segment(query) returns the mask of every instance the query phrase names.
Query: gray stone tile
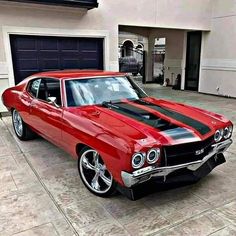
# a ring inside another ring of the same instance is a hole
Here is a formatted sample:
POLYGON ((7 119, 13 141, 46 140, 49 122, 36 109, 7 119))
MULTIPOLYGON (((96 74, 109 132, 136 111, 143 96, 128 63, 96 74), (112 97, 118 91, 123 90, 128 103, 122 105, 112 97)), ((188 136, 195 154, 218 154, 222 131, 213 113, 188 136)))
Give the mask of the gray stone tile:
POLYGON ((175 236, 187 236, 191 235, 195 236, 205 236, 213 233, 229 225, 229 223, 212 212, 207 212, 207 213, 200 215, 182 223, 168 230, 161 233, 156 232, 154 235, 159 236, 170 236, 168 235, 175 236))
POLYGON ((213 206, 218 206, 228 202, 234 200, 236 196, 235 179, 229 176, 224 173, 219 171, 213 170, 213 172, 196 184, 192 186, 192 190, 194 194, 205 201, 213 206))
MULTIPOLYGON (((56 164, 47 168, 44 168, 44 166, 41 167, 40 165, 36 166, 35 167, 39 174, 40 174, 41 178, 47 179, 64 178, 70 177, 74 177, 78 176, 78 172, 77 165, 76 161, 71 161, 73 160, 62 163, 56 164)), ((33 163, 33 161, 30 162, 33 163)))
POLYGON ((43 180, 50 192, 54 197, 59 205, 66 205, 75 204, 80 201, 86 199, 88 200, 94 198, 94 197, 85 187, 82 183, 78 175, 74 177, 58 177, 47 179, 48 178, 43 178, 43 180))
POLYGON ((2 146, 0 146, 0 157, 8 155, 8 156, 11 155, 12 152, 11 151, 5 144, 2 146))
POLYGON ((9 235, 27 230, 28 229, 50 222, 57 219, 61 218, 61 215, 51 200, 42 188, 37 188, 33 187, 35 188, 26 189, 23 191, 18 191, 17 193, 6 196, 0 198, 0 213, 1 211, 0 220, 0 234, 5 235, 9 235))
POLYGON ((29 167, 29 165, 26 160, 24 154, 25 153, 19 153, 15 154, 12 154, 12 156, 17 164, 17 167, 19 168, 23 168, 27 167, 25 168, 29 167))
POLYGON ((17 169, 17 164, 15 160, 12 155, 8 155, 6 156, 0 156, 0 170, 1 172, 6 171, 15 171, 13 170, 17 169))
POLYGON ((20 167, 17 169, 11 172, 12 174, 13 179, 17 187, 17 189, 21 190, 35 186, 40 185, 39 181, 33 172, 28 165, 24 167, 20 167))
MULTIPOLYGON (((229 147, 228 152, 230 152, 234 154, 235 157, 236 155, 236 144, 234 143, 229 147)), ((236 140, 236 137, 233 137, 233 140, 236 140)), ((236 130, 236 127, 235 128, 236 130)))
POLYGON ((1 134, 4 134, 2 135, 2 139, 4 146, 0 148, 1 153, 3 153, 5 155, 10 152, 11 153, 15 154, 16 153, 21 153, 21 151, 15 140, 15 139, 12 135, 12 134, 7 131, 9 130, 7 130, 1 134), (7 151, 6 149, 7 147, 7 151))
POLYGON ((52 223, 54 226, 57 232, 60 236, 75 236, 75 234, 71 226, 72 225, 69 225, 65 219, 66 218, 63 218, 59 219, 52 221, 52 223))
POLYGON ((135 209, 139 208, 141 209, 144 208, 146 209, 145 205, 143 204, 141 200, 136 201, 132 201, 128 200, 125 196, 121 195, 117 195, 110 198, 99 198, 98 200, 109 213, 114 217, 119 220, 120 219, 122 219, 127 216, 132 214, 135 209))
POLYGON ((58 236, 58 235, 54 227, 51 223, 47 223, 49 224, 46 224, 34 227, 34 228, 27 230, 13 235, 16 236, 58 236))
POLYGON ((17 187, 14 181, 10 172, 0 172, 0 197, 6 195, 10 194, 9 193, 17 190, 17 187))
MULTIPOLYGON (((3 138, 0 136, 0 147, 4 146, 3 138)), ((3 132, 0 127, 0 131, 1 135, 3 132)), ((1 123, 1 119, 0 121, 1 123)))
POLYGON ((26 142, 22 141, 21 141, 15 137, 15 139, 20 148, 24 153, 31 152, 40 153, 46 150, 46 151, 52 149, 54 150, 56 147, 51 143, 40 137, 34 139, 26 142))
POLYGON ((182 204, 181 202, 180 204, 181 200, 175 202, 171 202, 167 204, 156 205, 154 208, 160 215, 164 216, 167 220, 173 224, 174 223, 178 223, 192 217, 208 210, 211 209, 211 205, 201 200, 202 201, 196 201, 195 197, 191 196, 188 200, 185 199, 182 204))
POLYGON ((225 152, 225 155, 226 163, 225 163, 222 165, 218 166, 216 170, 219 171, 224 172, 226 176, 230 178, 235 180, 236 182, 236 170, 235 172, 236 166, 236 154, 229 152, 225 152))
POLYGON ((134 207, 125 215, 121 215, 115 216, 115 219, 119 221, 131 235, 141 235, 150 234, 166 227, 170 225, 170 222, 165 218, 157 212, 154 211, 144 206, 136 206, 138 207, 134 207))
POLYGON ((86 227, 93 223, 97 223, 105 220, 109 220, 112 216, 103 208, 101 204, 96 201, 92 201, 90 198, 88 201, 83 201, 75 203, 75 205, 63 206, 62 207, 62 208, 66 214, 72 224, 77 228, 81 228, 86 227))
POLYGON ((130 235, 118 222, 108 219, 110 220, 106 220, 95 223, 91 223, 91 224, 87 226, 82 228, 77 228, 76 226, 76 229, 79 234, 80 235, 89 236, 93 235, 100 236, 114 235, 115 236, 126 236, 130 235))
POLYGON ((55 166, 55 165, 67 162, 72 162, 72 157, 68 154, 66 153, 62 150, 56 147, 50 148, 45 147, 44 144, 46 143, 43 143, 39 146, 43 146, 43 148, 41 148, 40 153, 36 148, 36 150, 32 148, 27 152, 25 154, 29 161, 33 164, 35 168, 40 169, 40 170, 55 166))
POLYGON ((233 201, 223 206, 216 208, 216 211, 219 216, 220 214, 220 216, 225 218, 230 221, 234 224, 236 225, 236 200, 234 201, 233 201))
POLYGON ((180 222, 194 216, 195 215, 210 209, 212 206, 202 199, 195 195, 192 190, 192 186, 188 186, 184 187, 171 190, 165 191, 153 194, 143 199, 144 204, 150 208, 166 218, 169 222, 174 223, 180 222))
POLYGON ((236 227, 232 225, 230 225, 226 227, 215 232, 210 235, 212 236, 236 236, 236 227))

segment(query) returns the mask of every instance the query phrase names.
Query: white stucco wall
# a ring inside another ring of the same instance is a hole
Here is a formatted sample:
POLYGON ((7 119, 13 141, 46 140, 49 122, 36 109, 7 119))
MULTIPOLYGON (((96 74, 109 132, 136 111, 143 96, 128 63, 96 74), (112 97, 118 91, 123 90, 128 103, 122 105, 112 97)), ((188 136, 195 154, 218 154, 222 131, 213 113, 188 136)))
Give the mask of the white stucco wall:
POLYGON ((235 45, 236 41, 236 0, 215 0, 213 5, 212 22, 211 32, 203 34, 203 45, 202 66, 200 86, 200 91, 206 93, 219 94, 219 95, 236 97, 236 49, 235 45))
POLYGON ((100 2, 101 10, 106 10, 106 14, 110 12, 109 17, 112 15, 112 17, 119 25, 141 26, 153 27, 174 28, 208 30, 210 29, 210 20, 212 4, 211 1, 213 0, 183 0, 179 1, 173 0, 133 0, 129 1, 125 0, 118 0, 114 1, 108 0, 104 0, 100 2))

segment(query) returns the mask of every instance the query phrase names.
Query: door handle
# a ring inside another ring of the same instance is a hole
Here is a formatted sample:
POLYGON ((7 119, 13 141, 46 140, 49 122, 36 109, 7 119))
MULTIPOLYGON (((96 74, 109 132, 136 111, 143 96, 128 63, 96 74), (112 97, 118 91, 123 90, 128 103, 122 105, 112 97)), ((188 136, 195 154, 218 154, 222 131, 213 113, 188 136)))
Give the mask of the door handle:
POLYGON ((33 108, 37 108, 37 104, 35 103, 31 103, 31 107, 33 108))

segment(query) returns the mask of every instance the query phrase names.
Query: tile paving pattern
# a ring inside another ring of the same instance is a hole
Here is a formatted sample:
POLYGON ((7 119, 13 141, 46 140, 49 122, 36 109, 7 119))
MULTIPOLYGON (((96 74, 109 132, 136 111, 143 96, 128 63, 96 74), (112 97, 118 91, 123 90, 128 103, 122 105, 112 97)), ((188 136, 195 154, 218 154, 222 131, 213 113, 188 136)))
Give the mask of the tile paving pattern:
MULTIPOLYGON (((226 153, 227 162, 217 168, 208 176, 196 184, 166 191, 160 191, 145 197, 137 201, 131 201, 121 195, 117 195, 111 198, 103 199, 94 196, 85 189, 78 175, 77 168, 77 163, 64 152, 48 142, 40 138, 26 142, 22 142, 16 139, 12 129, 10 117, 5 117, 0 122, 0 236, 14 235, 19 236, 33 236, 40 235, 46 236, 99 235, 153 235, 158 236, 175 235, 209 235, 216 236, 227 235, 232 236, 236 234, 236 142, 226 153)), ((149 95, 166 99, 174 100, 224 114, 234 122, 236 122, 236 100, 182 91, 175 91, 152 84, 143 86, 149 95)), ((233 136, 236 140, 236 131, 233 136)))

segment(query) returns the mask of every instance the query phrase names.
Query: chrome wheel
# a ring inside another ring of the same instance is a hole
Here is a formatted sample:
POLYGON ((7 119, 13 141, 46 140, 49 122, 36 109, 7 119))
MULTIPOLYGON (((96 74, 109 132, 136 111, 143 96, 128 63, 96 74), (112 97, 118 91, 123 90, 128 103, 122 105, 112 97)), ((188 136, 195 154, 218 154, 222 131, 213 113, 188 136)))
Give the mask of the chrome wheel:
POLYGON ((19 111, 14 110, 13 113, 13 124, 16 134, 20 137, 24 136, 23 135, 23 122, 21 117, 19 113, 17 112, 19 111))
POLYGON ((83 153, 80 158, 79 165, 81 176, 83 180, 83 181, 90 190, 98 194, 104 194, 108 192, 111 189, 113 181, 113 178, 111 174, 107 169, 101 157, 97 151, 92 149, 89 149, 84 152, 83 153))

